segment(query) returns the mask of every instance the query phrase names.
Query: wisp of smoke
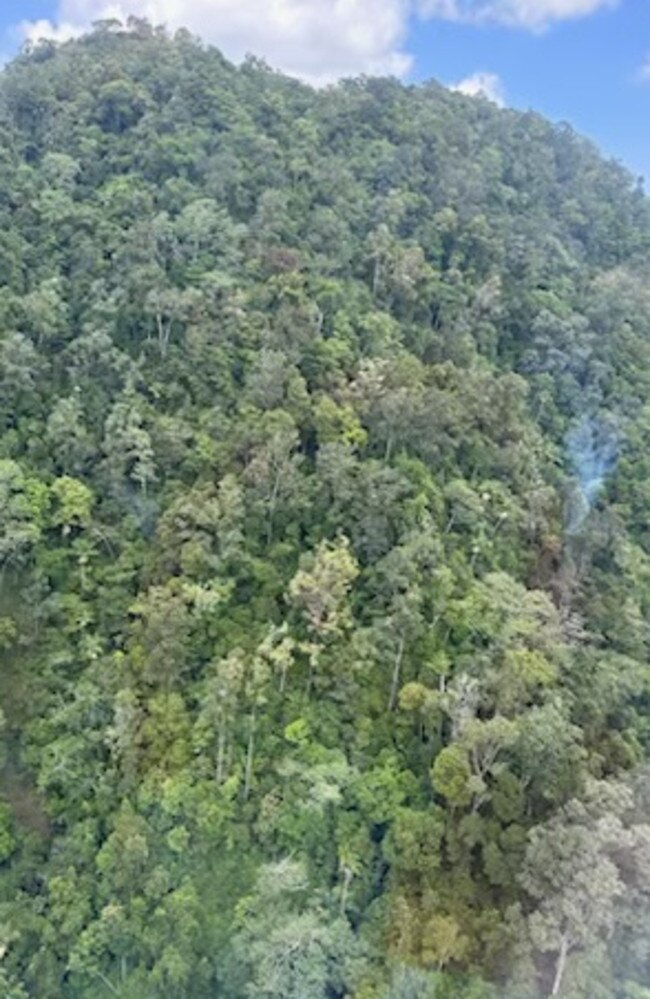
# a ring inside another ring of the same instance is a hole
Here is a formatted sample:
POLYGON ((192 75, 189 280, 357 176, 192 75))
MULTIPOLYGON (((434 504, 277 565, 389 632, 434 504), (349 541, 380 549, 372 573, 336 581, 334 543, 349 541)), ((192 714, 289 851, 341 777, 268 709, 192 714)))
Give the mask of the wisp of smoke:
POLYGON ((568 505, 566 530, 569 535, 577 533, 580 529, 598 497, 608 474, 615 466, 618 455, 618 435, 612 423, 598 417, 587 417, 570 432, 567 438, 567 452, 572 469, 577 479, 577 488, 568 505))

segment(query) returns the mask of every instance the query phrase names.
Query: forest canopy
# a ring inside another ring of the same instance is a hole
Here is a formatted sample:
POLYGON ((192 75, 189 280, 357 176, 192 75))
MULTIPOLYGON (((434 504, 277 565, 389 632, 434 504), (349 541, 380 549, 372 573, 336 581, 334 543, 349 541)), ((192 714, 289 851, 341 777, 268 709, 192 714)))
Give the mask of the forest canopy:
POLYGON ((33 45, 2 70, 0 82, 0 992, 9 999, 414 999, 650 999, 650 847, 650 631, 650 206, 638 182, 567 127, 428 84, 362 77, 316 91, 250 57, 238 68, 182 30, 174 36, 133 19, 102 22, 78 41, 33 45))

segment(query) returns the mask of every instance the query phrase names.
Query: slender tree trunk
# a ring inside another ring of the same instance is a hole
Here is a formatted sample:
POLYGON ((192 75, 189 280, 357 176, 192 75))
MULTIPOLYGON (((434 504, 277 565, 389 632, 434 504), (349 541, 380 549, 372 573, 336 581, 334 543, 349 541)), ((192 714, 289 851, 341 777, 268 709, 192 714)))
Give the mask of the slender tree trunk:
POLYGON ((405 642, 403 633, 399 639, 397 651, 394 664, 388 707, 389 712, 393 711, 396 705, 399 686, 400 674, 405 642))
POLYGON ((273 524, 275 512, 281 481, 281 473, 278 469, 275 479, 271 495, 269 500, 267 516, 267 544, 269 547, 273 539, 273 524))
POLYGON ((250 794, 254 754, 254 747, 256 727, 256 708, 254 708, 251 716, 245 770, 244 795, 244 800, 247 800, 250 794))
POLYGON ((218 738, 217 757, 216 778, 219 785, 223 783, 225 768, 226 736, 225 725, 222 723, 220 727, 218 738))
POLYGON ((556 971, 551 994, 552 997, 558 996, 560 993, 568 952, 568 942, 566 934, 562 938, 556 967, 556 971))
POLYGON ((120 994, 117 989, 113 984, 102 972, 97 970, 94 973, 105 985, 112 993, 119 996, 120 994))
POLYGON ((374 299, 377 298, 382 269, 380 257, 378 255, 374 261, 372 285, 372 294, 374 299))
POLYGON ((157 331, 158 331, 159 348, 161 357, 165 357, 167 348, 168 335, 165 329, 162 313, 158 311, 156 314, 157 331))
POLYGON ((353 877, 353 871, 348 867, 344 867, 344 876, 341 895, 340 906, 340 911, 341 915, 344 915, 346 910, 349 891, 353 877))

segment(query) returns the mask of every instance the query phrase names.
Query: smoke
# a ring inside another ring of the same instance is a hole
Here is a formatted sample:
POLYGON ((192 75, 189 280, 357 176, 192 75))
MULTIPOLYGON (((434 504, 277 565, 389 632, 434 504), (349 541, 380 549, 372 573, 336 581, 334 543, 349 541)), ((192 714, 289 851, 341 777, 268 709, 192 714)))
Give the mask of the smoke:
POLYGON ((567 439, 567 453, 572 470, 577 480, 575 490, 568 503, 566 531, 570 535, 575 534, 579 531, 595 503, 603 487, 606 477, 616 465, 619 450, 618 433, 612 422, 602 417, 587 417, 569 432, 567 439))

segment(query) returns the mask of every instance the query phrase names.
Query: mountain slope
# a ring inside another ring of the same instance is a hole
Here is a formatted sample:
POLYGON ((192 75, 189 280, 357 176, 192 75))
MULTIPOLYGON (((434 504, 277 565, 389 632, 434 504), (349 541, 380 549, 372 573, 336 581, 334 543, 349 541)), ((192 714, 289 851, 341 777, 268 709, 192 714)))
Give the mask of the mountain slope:
POLYGON ((238 69, 182 32, 173 39, 137 20, 124 29, 111 22, 62 47, 43 43, 5 68, 0 79, 0 697, 4 712, 0 844, 0 902, 6 995, 302 999, 528 996, 641 998, 650 975, 643 944, 650 900, 644 767, 648 744, 650 329, 648 200, 627 173, 565 127, 427 85, 361 78, 318 92, 250 60, 238 69))

